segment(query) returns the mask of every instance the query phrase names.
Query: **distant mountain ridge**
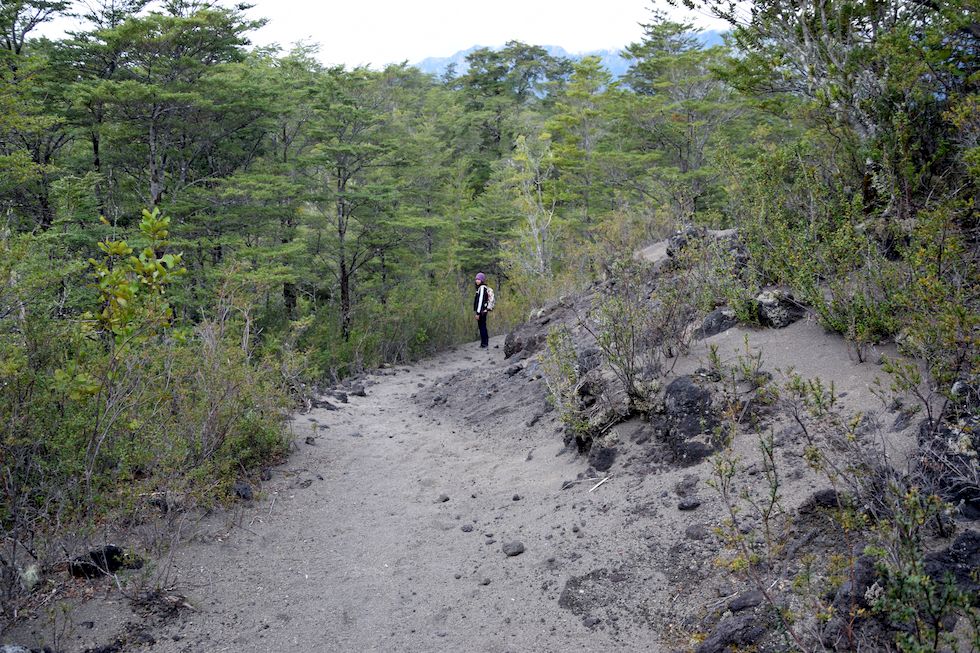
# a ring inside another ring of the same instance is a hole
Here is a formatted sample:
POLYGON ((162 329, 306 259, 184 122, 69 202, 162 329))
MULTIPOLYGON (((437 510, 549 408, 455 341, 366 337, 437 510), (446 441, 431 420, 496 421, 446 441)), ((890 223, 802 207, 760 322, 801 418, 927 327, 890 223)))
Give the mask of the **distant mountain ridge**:
MULTIPOLYGON (((622 49, 602 49, 576 53, 570 53, 561 46, 551 45, 542 46, 551 56, 568 58, 577 61, 587 56, 598 56, 602 64, 616 78, 622 77, 629 70, 630 62, 621 55, 622 49)), ((428 57, 414 64, 420 71, 439 76, 443 75, 451 65, 455 65, 456 75, 466 73, 467 67, 466 57, 475 51, 488 46, 474 45, 467 49, 459 51, 448 57, 428 57)), ((705 31, 697 35, 705 48, 723 44, 723 33, 716 31, 705 31)), ((504 46, 491 46, 494 51, 500 49, 504 46)))

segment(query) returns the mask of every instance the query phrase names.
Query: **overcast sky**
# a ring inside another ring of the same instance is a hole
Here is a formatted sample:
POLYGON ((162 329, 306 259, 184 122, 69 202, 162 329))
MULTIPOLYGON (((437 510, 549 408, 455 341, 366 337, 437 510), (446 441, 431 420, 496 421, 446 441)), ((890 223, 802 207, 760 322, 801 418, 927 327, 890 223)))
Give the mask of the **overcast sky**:
MULTIPOLYGON (((652 3, 648 0, 478 0, 250 0, 256 6, 248 12, 250 16, 267 18, 270 23, 252 36, 253 42, 260 45, 276 43, 286 47, 300 40, 320 44, 320 59, 326 64, 367 65, 377 67, 406 60, 415 63, 426 57, 445 57, 474 45, 499 46, 512 39, 536 45, 558 45, 573 53, 599 49, 619 49, 641 37, 640 23, 649 20, 652 3)), ((656 0, 658 6, 678 17, 682 17, 707 29, 720 27, 704 17, 683 13, 670 7, 665 0, 656 0)), ((48 35, 65 25, 62 21, 44 30, 48 35)))

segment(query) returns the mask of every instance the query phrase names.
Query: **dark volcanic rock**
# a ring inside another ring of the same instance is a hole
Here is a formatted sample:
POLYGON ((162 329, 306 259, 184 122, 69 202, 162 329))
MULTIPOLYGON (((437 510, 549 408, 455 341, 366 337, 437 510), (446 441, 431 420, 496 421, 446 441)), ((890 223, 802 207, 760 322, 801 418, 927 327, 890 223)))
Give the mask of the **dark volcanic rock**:
POLYGON ((505 360, 519 353, 525 358, 537 352, 546 341, 547 331, 534 332, 532 325, 526 325, 510 333, 506 336, 504 346, 504 352, 505 360))
POLYGON ((236 481, 233 487, 233 491, 236 496, 244 501, 251 501, 253 498, 253 491, 249 484, 243 481, 236 481))
POLYGON ((503 553, 510 557, 516 556, 522 554, 525 550, 524 545, 518 541, 513 541, 511 542, 507 542, 502 545, 502 549, 503 553))
POLYGON ((451 499, 450 498, 447 494, 442 494, 437 498, 436 503, 442 503, 447 502, 451 499))
POLYGON ((709 391, 695 384, 691 376, 684 375, 674 379, 667 387, 665 391, 665 402, 666 412, 669 419, 672 433, 676 437, 689 438, 710 430, 717 424, 718 420, 711 408, 711 395, 709 391))
POLYGON ((699 482, 699 477, 694 474, 687 474, 675 485, 674 490, 679 497, 686 497, 694 493, 699 482))
POLYGON ((595 347, 590 347, 579 353, 577 359, 577 365, 579 369, 579 374, 582 375, 598 367, 602 361, 602 355, 600 350, 595 347))
POLYGON ((709 231, 704 227, 688 225, 673 234, 668 240, 666 251, 667 255, 671 257, 675 257, 692 242, 704 239, 709 231))
POLYGON ((316 444, 316 441, 314 436, 307 436, 305 439, 305 443, 308 445, 312 446, 316 444))
POLYGON ((695 498, 685 498, 680 501, 677 506, 679 510, 684 511, 691 511, 696 509, 701 505, 701 501, 695 498))
POLYGON ((129 555, 121 548, 115 545, 108 545, 91 550, 88 554, 73 559, 69 562, 68 569, 71 576, 78 578, 94 578, 109 574, 113 574, 122 569, 140 569, 143 565, 143 560, 137 556, 129 555))
POLYGON ((826 488, 817 491, 806 500, 802 504, 799 509, 799 513, 804 513, 811 512, 818 509, 827 509, 836 508, 841 505, 843 497, 840 496, 837 491, 831 488, 826 488))
POLYGON ((461 531, 467 533, 471 532, 475 529, 474 528, 472 524, 465 524, 461 526, 461 531))
POLYGON ((367 393, 363 384, 354 384, 352 386, 350 394, 354 396, 365 397, 367 393))
POLYGON ((925 559, 925 572, 935 580, 941 582, 947 573, 951 575, 961 590, 974 597, 974 605, 980 603, 980 583, 970 575, 980 568, 980 535, 977 531, 969 530, 960 534, 948 548, 942 551, 927 555, 925 559))
POLYGON ((848 614, 852 606, 863 608, 870 608, 867 596, 868 589, 873 585, 877 578, 873 558, 864 554, 855 560, 853 568, 846 571, 847 577, 836 593, 833 603, 835 611, 843 615, 848 614))
POLYGON ((761 324, 774 328, 783 328, 801 319, 805 313, 805 309, 795 300, 791 294, 778 291, 764 291, 756 297, 758 308, 758 316, 761 324))
POLYGON ((605 472, 610 469, 617 455, 617 450, 613 447, 595 447, 591 449, 589 456, 589 463, 596 471, 605 472))
POLYGON ((728 607, 732 612, 738 612, 746 609, 753 608, 761 604, 764 600, 764 594, 759 590, 751 590, 742 593, 729 602, 728 607))
POLYGON ((583 619, 583 625, 589 628, 594 628, 600 624, 602 620, 596 617, 592 616, 588 616, 583 619))
POLYGON ((523 349, 524 345, 523 341, 519 338, 515 332, 511 332, 506 336, 504 346, 504 355, 505 359, 508 359, 523 349))
POLYGON ((760 639, 766 630, 752 614, 744 614, 725 619, 718 624, 707 638, 696 648, 696 653, 727 653, 736 647, 744 647, 752 644, 760 639))
POLYGON ((737 324, 737 319, 733 310, 726 308, 718 308, 707 315, 704 319, 700 327, 695 331, 694 339, 703 339, 723 332, 733 327, 737 324))
POLYGON ((715 449, 702 442, 697 441, 678 442, 673 447, 678 463, 685 465, 694 465, 708 457, 714 453, 715 449))

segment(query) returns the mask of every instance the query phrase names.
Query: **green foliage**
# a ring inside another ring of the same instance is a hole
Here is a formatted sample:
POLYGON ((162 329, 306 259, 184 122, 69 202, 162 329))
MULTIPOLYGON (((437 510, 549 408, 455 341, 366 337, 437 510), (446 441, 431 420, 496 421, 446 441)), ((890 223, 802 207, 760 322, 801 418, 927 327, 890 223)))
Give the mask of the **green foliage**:
MULTIPOLYGON (((904 653, 935 653, 946 650, 957 650, 959 638, 951 632, 950 622, 955 623, 958 616, 976 610, 975 597, 960 589, 949 575, 943 578, 936 578, 925 572, 924 531, 927 525, 944 517, 948 508, 936 495, 923 495, 913 486, 898 497, 893 519, 875 525, 872 531, 875 540, 866 550, 875 558, 877 570, 881 577, 881 584, 873 603, 873 609, 884 616, 898 631, 895 638, 898 649, 904 653)), ((980 635, 974 622, 974 637, 980 635)))
POLYGON ((84 538, 95 523, 112 531, 145 518, 147 497, 163 492, 187 497, 184 505, 209 503, 227 497, 231 484, 238 476, 283 454, 287 443, 282 424, 287 406, 284 363, 266 355, 255 355, 249 320, 239 301, 220 293, 210 315, 191 325, 176 317, 169 302, 170 289, 181 277, 181 256, 165 251, 171 222, 156 210, 144 212, 136 237, 147 245, 137 254, 124 239, 108 239, 98 244, 103 256, 90 262, 91 291, 75 293, 66 285, 79 281, 82 268, 58 264, 59 249, 29 235, 0 239, 2 287, 0 294, 0 351, 0 413, 4 425, 0 435, 0 452, 5 468, 0 524, 13 546, 5 549, 0 587, 5 607, 16 608, 20 599, 19 573, 25 549, 31 542, 36 555, 57 554, 53 538, 84 538))
POLYGON ((589 427, 588 421, 579 406, 577 392, 580 377, 576 352, 568 327, 560 327, 549 331, 546 342, 547 350, 541 360, 545 380, 548 386, 550 400, 555 407, 562 422, 570 432, 579 435, 585 435, 589 427))

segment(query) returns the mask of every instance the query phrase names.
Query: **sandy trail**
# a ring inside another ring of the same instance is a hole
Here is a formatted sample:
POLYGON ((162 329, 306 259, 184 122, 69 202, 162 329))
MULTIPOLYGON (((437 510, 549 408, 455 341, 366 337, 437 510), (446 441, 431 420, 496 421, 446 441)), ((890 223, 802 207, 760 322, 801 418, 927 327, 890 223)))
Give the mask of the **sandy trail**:
POLYGON ((503 366, 503 356, 495 340, 488 354, 470 346, 379 378, 364 398, 354 397, 338 411, 316 410, 293 421, 298 450, 266 486, 267 500, 240 515, 240 524, 225 535, 215 532, 215 542, 184 547, 175 560, 180 579, 200 611, 162 626, 147 651, 557 651, 574 644, 579 651, 618 648, 605 632, 594 632, 553 600, 542 600, 541 577, 556 574, 558 551, 545 536, 554 525, 543 522, 563 481, 582 469, 581 461, 555 457, 562 445, 556 436, 508 451, 484 435, 480 423, 454 424, 425 413, 410 398, 419 386, 474 365, 503 366), (516 558, 503 555, 501 543, 521 539, 529 550, 516 558), (307 435, 314 435, 316 445, 304 444, 307 435))

